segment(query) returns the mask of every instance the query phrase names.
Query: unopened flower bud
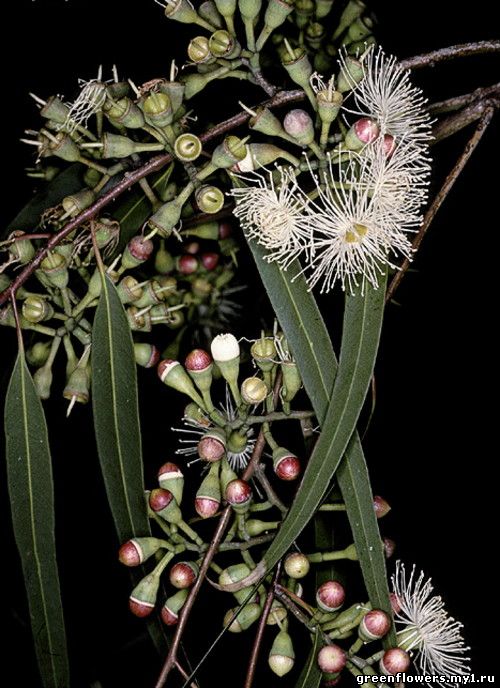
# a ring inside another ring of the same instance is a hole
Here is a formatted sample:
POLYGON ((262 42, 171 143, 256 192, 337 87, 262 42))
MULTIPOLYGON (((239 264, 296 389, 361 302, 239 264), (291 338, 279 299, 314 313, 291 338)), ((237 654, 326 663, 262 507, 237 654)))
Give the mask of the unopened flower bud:
POLYGON ((264 17, 264 27, 256 43, 256 49, 260 51, 265 42, 274 30, 284 23, 289 14, 292 12, 294 7, 293 0, 269 0, 264 17))
POLYGON ((201 261, 202 265, 205 270, 210 271, 214 270, 218 266, 220 255, 214 252, 206 252, 201 255, 201 261))
POLYGON ((383 546, 385 557, 388 559, 392 557, 396 548, 396 542, 390 538, 384 536, 383 541, 383 546))
POLYGON ((298 143, 302 146, 306 146, 312 143, 314 139, 314 124, 309 114, 304 110, 298 108, 289 111, 285 117, 283 126, 287 134, 288 134, 298 143))
POLYGON ((316 595, 316 600, 318 605, 323 611, 328 612, 336 611, 341 608, 345 600, 345 589, 342 584, 337 581, 329 580, 322 584, 318 589, 316 595))
POLYGON ((212 464, 208 473, 203 480, 196 494, 195 503, 195 509, 199 516, 203 518, 208 518, 214 516, 219 509, 221 500, 221 493, 219 477, 219 462, 212 464))
POLYGON ((360 61, 355 58, 347 55, 346 57, 340 71, 337 82, 337 90, 342 93, 352 89, 364 78, 364 70, 360 61))
POLYGON ((389 632, 391 625, 391 621, 387 613, 379 609, 375 609, 368 612, 363 618, 359 626, 358 631, 360 638, 366 642, 383 638, 389 632))
POLYGON ((381 673, 385 675, 395 675, 399 673, 405 673, 408 669, 410 665, 410 657, 406 651, 397 647, 396 648, 392 648, 386 651, 380 661, 379 665, 381 673))
POLYGON ((151 509, 169 523, 179 523, 182 519, 182 514, 174 496, 171 491, 161 488, 155 488, 150 492, 149 499, 149 505, 151 509))
POLYGON ((177 624, 180 611, 185 603, 189 593, 187 589, 181 589, 166 600, 161 610, 161 617, 163 622, 168 626, 172 626, 177 624))
POLYGON ((199 567, 195 562, 189 561, 182 561, 176 563, 170 570, 169 577, 170 583, 175 587, 179 589, 185 589, 191 587, 194 583, 199 573, 199 567))
POLYGON ((238 479, 230 481, 225 490, 225 499, 232 507, 235 512, 240 513, 246 513, 251 505, 252 499, 252 490, 248 482, 238 478, 238 479))
POLYGON ((281 677, 288 673, 293 668, 295 657, 292 641, 290 636, 286 631, 281 630, 274 639, 268 658, 268 663, 271 669, 277 676, 281 677))
POLYGON ((118 557, 121 563, 129 567, 135 567, 140 565, 166 545, 162 540, 152 537, 143 537, 129 540, 120 547, 118 557))
POLYGON ((201 391, 207 391, 210 389, 212 381, 212 374, 213 364, 210 355, 202 349, 193 349, 188 355, 185 360, 185 368, 190 376, 201 391))
POLYGON ((247 533, 252 537, 254 537, 273 529, 277 528, 280 523, 279 521, 271 522, 267 522, 257 519, 250 519, 246 521, 245 526, 247 533))
POLYGON ((342 671, 346 664, 347 660, 347 656, 344 650, 336 644, 331 644, 323 647, 319 652, 317 658, 318 665, 322 672, 331 673, 336 673, 342 671))
POLYGON ((391 606, 393 613, 396 614, 400 612, 402 607, 400 598, 399 597, 396 593, 391 592, 389 595, 391 606))
POLYGON ((350 42, 356 42, 361 41, 371 34, 374 26, 373 20, 370 17, 367 16, 363 17, 358 17, 349 27, 346 38, 344 41, 344 45, 346 45, 350 42))
POLYGON ((293 453, 282 447, 278 447, 273 450, 273 469, 278 478, 285 481, 291 481, 296 479, 301 473, 301 467, 300 460, 293 453))
POLYGON ((228 629, 230 632, 237 633, 246 630, 260 617, 262 610, 259 604, 255 603, 249 603, 239 611, 236 617, 231 621, 237 609, 231 609, 225 614, 223 622, 225 628, 229 623, 228 629))
POLYGON ((141 618, 149 616, 152 612, 155 605, 159 587, 160 580, 160 576, 154 573, 146 575, 132 591, 129 600, 129 607, 131 612, 135 615, 141 618))
POLYGON ((43 366, 46 362, 48 358, 51 347, 51 344, 48 342, 36 342, 31 348, 26 351, 26 357, 28 362, 31 366, 38 367, 43 366))
POLYGON ((179 362, 168 359, 163 359, 158 366, 158 374, 162 382, 176 390, 185 394, 197 403, 203 406, 202 401, 195 389, 192 381, 186 371, 179 362))
POLYGON ((284 568, 289 577, 295 579, 300 579, 306 576, 310 569, 310 564, 306 555, 298 552, 295 552, 288 555, 285 559, 284 568))
POLYGON ((244 380, 241 385, 241 395, 244 401, 248 404, 253 405, 262 403, 267 397, 269 393, 268 387, 262 379, 255 377, 249 377, 244 380))
POLYGON ((173 257, 170 252, 166 250, 165 245, 162 239, 162 243, 158 251, 156 252, 154 266, 155 264, 155 270, 162 275, 167 275, 175 269, 175 261, 173 257))
POLYGON ((386 500, 380 496, 376 495, 373 499, 373 504, 376 517, 379 519, 385 516, 392 509, 386 500))
POLYGON ((198 259, 194 256, 189 254, 185 254, 177 258, 177 268, 181 274, 186 275, 190 275, 196 272, 199 266, 198 259))
POLYGON ((211 462, 219 461, 224 456, 226 449, 226 437, 224 432, 219 428, 212 428, 203 435, 198 444, 197 448, 200 458, 206 461, 211 462))
POLYGON ((124 251, 121 262, 123 267, 127 269, 134 268, 148 260, 152 253, 154 248, 153 242, 138 234, 129 241, 124 251))
POLYGON ((347 133, 344 144, 348 149, 355 151, 361 150, 364 146, 373 142, 378 138, 380 131, 379 127, 376 121, 367 117, 364 117, 357 120, 347 133))
POLYGON ((340 17, 338 25, 333 36, 333 40, 337 39, 355 20, 362 15, 366 8, 366 4, 361 0, 349 0, 340 17))
POLYGON ((155 367, 160 359, 160 352, 154 345, 146 343, 134 343, 134 355, 136 363, 142 367, 147 368, 155 367))
POLYGON ((163 464, 159 470, 157 475, 159 484, 162 489, 170 491, 174 497, 178 505, 180 505, 182 501, 184 482, 184 476, 181 470, 175 463, 169 462, 163 464))
POLYGON ((52 383, 53 377, 51 367, 47 367, 47 365, 44 365, 35 372, 33 376, 33 381, 38 395, 40 399, 45 400, 50 398, 50 391, 52 383))

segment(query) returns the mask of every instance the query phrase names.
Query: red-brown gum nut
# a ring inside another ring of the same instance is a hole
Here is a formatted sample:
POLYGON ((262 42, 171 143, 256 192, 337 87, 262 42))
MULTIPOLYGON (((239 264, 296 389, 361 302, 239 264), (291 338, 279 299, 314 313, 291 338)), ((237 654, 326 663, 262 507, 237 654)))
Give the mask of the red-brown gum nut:
POLYGON ((130 567, 139 566, 142 562, 141 552, 136 544, 133 540, 129 540, 122 545, 119 550, 118 557, 120 562, 125 565, 130 567))
POLYGON ((384 637, 389 631, 391 624, 389 617, 383 610, 376 609, 368 612, 363 618, 362 625, 367 635, 374 639, 379 639, 384 637))
POLYGON ((219 224, 218 235, 220 240, 221 239, 225 239, 231 236, 232 234, 232 228, 231 224, 226 222, 223 222, 219 224))
POLYGON ((291 481, 296 479, 301 474, 301 465, 299 459, 293 455, 284 457, 274 466, 274 471, 278 478, 285 481, 291 481))
POLYGON ((192 255, 187 254, 180 257, 178 261, 178 268, 181 273, 185 275, 189 275, 194 273, 198 268, 198 260, 192 255))
POLYGON ((395 675, 399 673, 405 673, 410 665, 410 658, 407 652, 400 648, 392 648, 386 651, 380 661, 380 669, 386 674, 391 675, 395 675))
POLYGON ((317 659, 318 665, 321 670, 326 673, 336 673, 342 671, 346 664, 347 659, 345 651, 336 644, 325 645, 319 652, 317 659))
POLYGON ((378 124, 373 120, 369 118, 360 118, 354 125, 355 133, 358 138, 362 143, 367 144, 371 143, 376 140, 380 132, 378 124))
POLYGON ((173 494, 168 490, 161 488, 156 488, 151 491, 149 498, 149 504, 151 508, 154 512, 158 512, 162 510, 170 504, 173 499, 173 494))
POLYGON ((246 481, 239 479, 234 479, 227 486, 225 496, 227 501, 231 504, 243 504, 251 498, 252 492, 250 485, 246 481))
POLYGON ((193 241, 192 241, 185 246, 186 253, 193 255, 197 254, 199 252, 200 246, 199 242, 193 241))
POLYGON ((189 564, 182 562, 178 562, 170 569, 169 579, 171 584, 178 589, 189 588, 196 581, 196 575, 194 570, 189 564))
POLYGON ((171 462, 167 462, 162 465, 158 471, 157 475, 158 479, 167 479, 169 476, 169 474, 174 474, 175 477, 180 477, 181 471, 179 467, 175 463, 171 462))
POLYGON ((150 615, 154 609, 154 605, 147 603, 141 602, 132 598, 129 598, 129 608, 132 613, 136 616, 140 618, 144 618, 150 615))
POLYGON ((187 356, 185 360, 185 368, 190 371, 197 372, 203 371, 209 367, 212 362, 212 358, 205 350, 201 349, 193 349, 187 356))
POLYGON ((147 260, 151 255, 154 249, 154 245, 152 241, 148 239, 145 239, 141 236, 134 236, 130 241, 128 245, 128 249, 130 253, 135 259, 143 261, 147 260))
POLYGON ((220 503, 216 500, 206 497, 197 497, 195 500, 195 509, 199 516, 203 518, 209 518, 215 515, 220 507, 220 503))
POLYGON ((217 266, 219 262, 219 255, 213 252, 210 252, 202 254, 201 259, 202 264, 204 268, 208 271, 214 270, 217 266))
POLYGON ((225 453, 225 448, 224 444, 214 437, 203 437, 198 444, 198 453, 201 459, 211 462, 219 461, 225 453))
POLYGON ((346 593, 344 588, 338 581, 327 581, 318 588, 316 596, 317 600, 321 607, 328 611, 334 611, 340 608, 344 602, 346 593))
POLYGON ((168 626, 175 626, 178 622, 179 615, 173 612, 164 605, 161 610, 161 617, 163 622, 168 626))

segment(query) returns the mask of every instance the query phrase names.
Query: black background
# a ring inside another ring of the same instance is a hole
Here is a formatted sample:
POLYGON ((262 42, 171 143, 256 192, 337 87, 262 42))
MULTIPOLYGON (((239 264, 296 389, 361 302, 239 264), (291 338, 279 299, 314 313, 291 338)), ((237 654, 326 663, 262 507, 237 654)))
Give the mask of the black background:
MULTIPOLYGON (((498 591, 496 568, 492 561, 498 539, 495 520, 497 487, 492 473, 498 458, 493 446, 497 420, 493 406, 498 343, 491 324, 497 320, 498 202, 498 149, 495 121, 437 218, 410 273, 396 297, 400 305, 389 306, 377 369, 377 410, 365 444, 376 492, 384 495, 394 507, 383 529, 398 542, 398 556, 423 568, 432 577, 453 615, 464 622, 476 673, 495 673, 488 623, 498 591)), ((4 172, 0 208, 2 223, 7 223, 30 194, 31 184, 23 177, 23 167, 30 162, 27 150, 17 141, 25 127, 38 124, 28 90, 45 97, 53 93, 73 94, 77 77, 92 78, 101 62, 108 70, 115 61, 120 72, 140 83, 167 72, 171 54, 184 44, 180 37, 191 34, 163 19, 161 9, 152 2, 108 2, 73 0, 15 1, 2 19, 2 159, 4 172)), ((51 438, 59 463, 56 469, 58 509, 64 515, 58 533, 60 549, 69 553, 62 565, 72 654, 78 683, 85 687, 98 675, 106 688, 120 685, 150 686, 159 661, 142 646, 122 649, 130 630, 140 633, 140 622, 131 622, 115 598, 118 589, 126 600, 128 584, 115 561, 114 535, 97 476, 95 451, 86 435, 85 414, 75 414, 67 424, 59 423, 62 409, 55 403, 48 413, 57 421, 51 438)), ((402 57, 458 42, 497 37, 499 30, 490 14, 491 2, 476 2, 461 6, 451 0, 412 3, 372 2, 380 23, 379 37, 386 50, 402 57)), ((432 99, 443 99, 498 80, 499 57, 474 58, 416 73, 414 79, 432 99)), ((35 686, 28 632, 23 625, 23 605, 16 550, 8 544, 4 567, 10 574, 6 615, 2 614, 13 649, 6 662, 16 674, 18 685, 35 686)), ((437 146, 434 189, 452 165, 471 130, 437 146)), ((147 448, 165 461, 160 412, 144 420, 147 448)), ((8 510, 2 509, 4 523, 8 525, 8 510)), ((197 614, 196 623, 203 624, 203 613, 197 614)), ((197 642, 194 629, 189 642, 197 642)))

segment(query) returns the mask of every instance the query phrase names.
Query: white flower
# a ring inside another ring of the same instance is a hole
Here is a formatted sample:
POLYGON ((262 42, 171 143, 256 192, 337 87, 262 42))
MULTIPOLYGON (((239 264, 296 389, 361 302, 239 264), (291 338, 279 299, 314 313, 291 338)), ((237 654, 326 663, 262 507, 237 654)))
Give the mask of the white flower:
MULTIPOLYGON (((381 48, 371 50, 362 58, 365 76, 354 89, 353 94, 358 110, 348 110, 357 114, 367 115, 376 119, 383 135, 387 134, 419 144, 427 143, 431 137, 431 120, 425 108, 427 102, 419 88, 413 86, 410 81, 410 73, 399 66, 395 57, 386 55, 381 48)), ((348 72, 342 55, 340 62, 346 74, 348 72)))
POLYGON ((378 279, 386 264, 393 266, 389 259, 389 252, 409 257, 411 253, 411 244, 395 220, 396 201, 392 202, 388 187, 384 187, 385 200, 379 197, 380 187, 383 182, 383 168, 374 176, 373 160, 368 157, 353 154, 350 163, 343 169, 339 163, 336 179, 334 163, 330 160, 326 175, 321 179, 311 171, 317 187, 318 201, 311 204, 312 220, 315 226, 315 232, 309 248, 309 259, 305 270, 308 274, 308 282, 311 288, 321 283, 321 292, 329 291, 338 280, 343 289, 352 292, 361 282, 362 290, 368 281, 375 289, 378 285, 378 279))
POLYGON ((269 262, 277 261, 284 270, 302 253, 310 240, 312 232, 307 211, 308 199, 298 185, 295 175, 291 171, 278 167, 279 181, 276 183, 271 172, 267 171, 266 176, 259 173, 237 178, 253 183, 251 186, 233 188, 230 193, 235 199, 236 205, 233 213, 240 221, 242 227, 249 239, 255 240, 269 251, 266 258, 269 262))
MULTIPOLYGON (((68 103, 69 111, 66 120, 60 128, 70 132, 74 131, 78 125, 82 125, 86 126, 90 117, 100 111, 106 99, 106 84, 102 80, 102 68, 100 65, 97 78, 87 81, 79 79, 80 92, 73 103, 68 103)), ((114 72, 115 81, 117 81, 116 69, 114 72)))
POLYGON ((213 359, 217 362, 223 362, 235 359, 240 355, 240 347, 236 338, 230 333, 217 335, 211 342, 211 351, 213 359))
MULTIPOLYGON (((467 653, 470 648, 466 647, 461 634, 462 625, 449 616, 444 607, 444 603, 441 597, 432 595, 433 589, 430 578, 426 580, 422 571, 418 576, 414 566, 408 578, 404 566, 401 562, 397 562, 396 571, 392 578, 393 590, 400 606, 400 611, 395 614, 396 624, 401 629, 398 633, 398 645, 408 651, 414 650, 416 654, 416 664, 422 674, 450 676, 455 675, 468 675, 470 671, 467 653)), ((441 685, 452 686, 456 683, 447 682, 441 685)))

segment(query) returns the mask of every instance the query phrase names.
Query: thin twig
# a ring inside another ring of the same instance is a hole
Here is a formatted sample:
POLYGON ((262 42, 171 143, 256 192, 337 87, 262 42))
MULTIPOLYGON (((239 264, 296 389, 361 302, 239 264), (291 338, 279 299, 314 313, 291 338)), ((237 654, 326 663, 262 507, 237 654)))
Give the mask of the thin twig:
POLYGON ((432 103, 427 108, 430 114, 436 115, 450 112, 458 110, 478 100, 482 100, 497 96, 500 96, 500 82, 489 86, 479 88, 469 93, 447 99, 443 101, 432 103))
POLYGON ((312 633, 320 633, 324 644, 331 644, 332 640, 326 635, 319 626, 314 622, 292 601, 287 593, 286 589, 279 585, 275 585, 275 595, 300 623, 301 623, 312 633))
POLYGON ((273 578, 260 619, 249 662, 245 681, 244 688, 251 688, 253 682, 259 654, 267 621, 275 595, 275 586, 279 579, 281 574, 281 560, 277 566, 273 578))
MULTIPOLYGON (((494 109, 489 109, 485 113, 453 168, 446 178, 442 186, 425 214, 421 227, 412 244, 413 254, 418 250, 427 231, 439 209, 449 193, 484 134, 490 123, 494 113, 494 109)), ((400 269, 393 278, 388 288, 386 296, 386 303, 390 301, 411 264, 412 263, 406 258, 400 269)))
POLYGON ((424 54, 411 57, 401 61, 399 64, 405 69, 415 69, 425 67, 431 67, 438 63, 461 57, 466 57, 485 53, 500 52, 500 40, 487 40, 455 45, 440 49, 424 54))
MULTIPOLYGON (((177 660, 176 659, 175 666, 176 668, 184 679, 189 681, 189 675, 187 672, 177 660)), ((198 684, 194 681, 193 680, 190 684, 191 688, 199 688, 198 684)))
POLYGON ((433 144, 457 133, 470 124, 482 118, 487 111, 496 109, 500 107, 500 96, 478 100, 456 113, 451 115, 445 119, 436 124, 433 129, 433 144))
POLYGON ((255 475, 265 492, 267 497, 268 501, 280 510, 282 514, 286 514, 288 510, 287 508, 279 498, 272 487, 265 473, 264 467, 260 464, 255 468, 255 475))

